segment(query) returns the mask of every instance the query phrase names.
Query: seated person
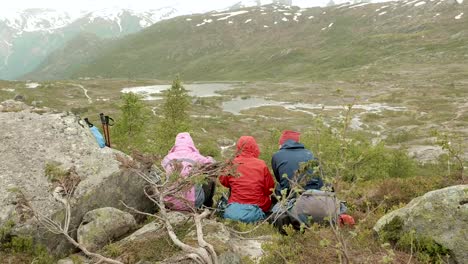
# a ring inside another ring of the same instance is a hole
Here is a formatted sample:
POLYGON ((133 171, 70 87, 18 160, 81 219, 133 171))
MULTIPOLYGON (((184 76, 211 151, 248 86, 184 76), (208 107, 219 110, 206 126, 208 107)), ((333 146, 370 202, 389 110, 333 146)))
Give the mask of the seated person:
POLYGON ((258 159, 260 153, 259 148, 254 138, 250 136, 241 136, 237 143, 237 155, 233 162, 236 166, 238 177, 229 175, 220 176, 219 180, 222 185, 230 189, 230 195, 227 206, 224 213, 224 218, 250 223, 265 219, 265 212, 269 212, 271 205, 271 201, 270 196, 274 187, 274 180, 269 170, 264 161, 258 159))
MULTIPOLYGON (((282 134, 279 140, 279 151, 274 154, 271 162, 276 181, 278 183, 275 190, 275 195, 281 196, 281 191, 286 190, 286 197, 289 193, 290 189, 290 180, 296 180, 302 183, 301 179, 294 179, 295 174, 297 173, 300 167, 301 163, 307 162, 315 159, 312 153, 305 148, 303 144, 299 143, 300 133, 294 131, 286 130, 282 134), (282 176, 287 174, 287 178, 282 176)), ((299 178, 303 177, 307 177, 307 180, 302 187, 305 190, 313 189, 320 190, 324 184, 320 177, 313 176, 313 169, 306 170, 306 175, 298 175, 299 178)))
MULTIPOLYGON (((176 137, 174 145, 162 161, 162 165, 168 175, 177 171, 181 177, 188 177, 193 166, 214 163, 214 159, 210 157, 206 157, 200 154, 199 150, 195 146, 193 141, 189 133, 183 132, 185 133, 179 133, 176 137)), ((178 196, 184 197, 184 199, 173 197, 166 197, 165 201, 166 207, 172 210, 181 211, 189 211, 193 208, 199 208, 203 205, 211 208, 213 204, 213 198, 215 186, 215 182, 210 181, 206 184, 202 185, 195 185, 178 196)))
POLYGON ((347 210, 343 203, 338 200, 333 192, 319 190, 323 187, 323 180, 318 176, 314 175, 312 168, 305 168, 305 172, 299 173, 301 163, 309 162, 315 159, 312 153, 305 148, 303 144, 299 143, 300 133, 287 130, 283 132, 279 142, 280 150, 273 155, 272 160, 272 166, 277 184, 275 191, 275 195, 279 197, 287 197, 288 200, 276 204, 271 211, 275 214, 272 218, 271 222, 283 232, 282 226, 291 224, 295 229, 299 229, 302 223, 308 225, 312 222, 317 223, 325 223, 338 221, 343 224, 354 225, 354 218, 344 214, 347 210), (297 182, 302 189, 299 196, 295 195, 289 195, 291 186, 290 181, 297 182), (282 176, 287 174, 287 177, 282 176))

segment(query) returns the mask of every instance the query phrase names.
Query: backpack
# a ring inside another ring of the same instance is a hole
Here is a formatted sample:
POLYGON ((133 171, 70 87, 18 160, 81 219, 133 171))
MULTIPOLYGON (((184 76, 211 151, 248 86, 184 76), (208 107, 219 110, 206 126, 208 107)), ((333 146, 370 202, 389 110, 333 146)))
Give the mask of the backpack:
MULTIPOLYGON (((89 128, 92 134, 95 138, 100 148, 104 148, 106 146, 106 142, 103 136, 100 132, 98 128, 93 125, 88 119, 89 118, 84 118, 84 120, 89 128)), ((78 120, 78 124, 79 124, 84 128, 83 123, 82 125, 81 120, 82 119, 78 120)))

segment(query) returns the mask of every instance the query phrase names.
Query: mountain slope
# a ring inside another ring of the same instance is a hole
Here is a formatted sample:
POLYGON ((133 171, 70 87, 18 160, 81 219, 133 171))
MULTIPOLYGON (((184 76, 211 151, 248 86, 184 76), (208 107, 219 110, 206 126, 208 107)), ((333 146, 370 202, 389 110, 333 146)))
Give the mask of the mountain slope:
MULTIPOLYGON (((66 75, 67 72, 73 72, 83 65, 91 62, 93 57, 96 57, 103 49, 108 41, 102 39, 93 34, 87 33, 81 33, 68 42, 63 48, 60 48, 51 53, 41 64, 38 68, 40 68, 34 74, 45 80, 49 79, 53 79, 57 76, 61 76, 66 75), (73 64, 67 63, 73 60, 73 64)), ((26 74, 23 78, 28 79, 33 79, 34 76, 26 74)))
MULTIPOLYGON (((65 74, 49 73, 56 78, 69 78, 101 76, 106 77, 146 77, 169 79, 179 73, 187 80, 309 79, 314 78, 332 78, 336 75, 345 76, 354 76, 358 73, 374 72, 376 76, 384 70, 402 64, 412 64, 417 63, 430 65, 463 64, 468 56, 468 32, 467 5, 435 1, 431 2, 404 1, 375 4, 342 5, 333 7, 300 9, 296 7, 278 6, 253 7, 231 12, 217 13, 180 17, 160 22, 136 34, 126 37, 111 44, 91 62, 65 74)), ((34 78, 41 77, 33 73, 34 78)))
POLYGON ((68 41, 82 33, 91 33, 103 38, 115 38, 134 33, 163 19, 169 18, 177 15, 177 10, 167 7, 159 9, 140 12, 122 9, 106 9, 72 15, 65 12, 49 9, 28 9, 7 15, 0 16, 0 79, 13 79, 33 70, 53 51, 62 47, 68 41))

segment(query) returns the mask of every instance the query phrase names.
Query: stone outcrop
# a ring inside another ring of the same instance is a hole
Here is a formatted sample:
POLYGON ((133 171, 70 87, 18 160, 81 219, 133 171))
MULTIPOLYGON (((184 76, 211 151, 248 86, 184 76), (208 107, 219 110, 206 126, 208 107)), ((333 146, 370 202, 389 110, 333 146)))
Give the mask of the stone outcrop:
POLYGON ((93 210, 85 214, 77 232, 77 238, 78 242, 90 251, 95 251, 100 249, 106 245, 111 241, 114 241, 122 236, 135 229, 136 225, 136 221, 132 215, 112 207, 106 207, 93 210))
POLYGON ((55 201, 51 194, 51 184, 45 175, 46 165, 59 167, 64 170, 74 167, 81 180, 71 201, 72 209, 72 218, 70 229, 75 233, 85 213, 97 208, 112 207, 123 209, 122 201, 131 206, 144 211, 154 211, 154 205, 147 199, 142 191, 145 182, 136 175, 119 170, 119 163, 115 158, 117 154, 124 155, 120 152, 109 148, 99 148, 95 139, 86 126, 82 127, 77 121, 77 116, 61 113, 42 112, 24 105, 20 102, 1 103, 0 120, 0 159, 0 226, 8 220, 16 221, 15 234, 20 235, 32 235, 41 243, 45 245, 53 252, 59 254, 67 252, 73 248, 62 236, 52 234, 42 228, 32 219, 21 220, 16 210, 17 197, 14 191, 21 190, 36 210, 58 221, 63 220, 63 212, 61 203, 55 201))
POLYGON ((438 244, 450 250, 452 257, 459 263, 468 263, 468 185, 457 185, 438 190, 429 192, 422 196, 414 199, 407 205, 382 217, 374 226, 374 230, 378 232, 382 230, 389 223, 398 216, 403 222, 403 231, 409 231, 414 230, 418 235, 430 238, 438 244))

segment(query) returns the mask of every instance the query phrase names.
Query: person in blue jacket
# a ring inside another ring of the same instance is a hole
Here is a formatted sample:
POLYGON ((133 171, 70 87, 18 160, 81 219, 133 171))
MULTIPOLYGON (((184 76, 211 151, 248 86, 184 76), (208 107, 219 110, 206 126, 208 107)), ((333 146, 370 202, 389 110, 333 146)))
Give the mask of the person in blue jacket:
MULTIPOLYGON (((290 184, 289 180, 293 180, 293 178, 300 167, 301 163, 307 162, 315 159, 311 151, 306 149, 303 144, 299 143, 300 133, 295 131, 287 130, 282 132, 282 134, 279 140, 280 150, 273 155, 271 164, 277 184, 275 189, 275 193, 277 196, 281 196, 281 190, 287 189, 286 195, 288 195, 290 190, 290 184), (282 176, 287 174, 287 178, 282 176)), ((321 178, 316 176, 310 177, 313 172, 311 168, 305 173, 309 174, 308 179, 302 187, 306 190, 314 189, 319 190, 323 187, 323 182, 321 178)), ((300 177, 304 177, 304 175, 297 175, 300 177)))

